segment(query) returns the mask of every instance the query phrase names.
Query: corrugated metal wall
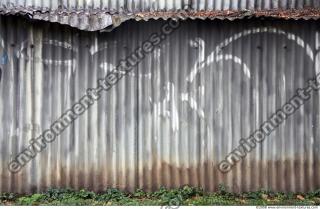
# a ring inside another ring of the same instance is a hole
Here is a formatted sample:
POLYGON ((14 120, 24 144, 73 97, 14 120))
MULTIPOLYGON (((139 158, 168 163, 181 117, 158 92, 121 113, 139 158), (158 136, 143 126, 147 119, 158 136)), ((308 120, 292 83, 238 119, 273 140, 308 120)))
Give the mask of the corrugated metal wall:
POLYGON ((68 187, 100 190, 109 187, 132 190, 138 187, 153 190, 161 186, 176 187, 187 184, 202 187, 209 191, 217 190, 218 184, 224 184, 234 191, 245 191, 263 188, 284 191, 303 191, 312 190, 320 187, 320 163, 319 94, 315 93, 307 103, 273 133, 228 174, 222 174, 217 168, 217 164, 238 145, 240 138, 246 137, 290 98, 298 87, 304 87, 305 81, 319 71, 320 51, 319 21, 274 21, 262 20, 212 21, 183 21, 181 27, 139 65, 134 71, 124 78, 94 106, 70 127, 51 145, 18 174, 11 174, 7 169, 7 164, 15 155, 29 144, 29 139, 36 137, 86 92, 86 88, 96 86, 96 80, 105 76, 107 72, 153 33, 159 31, 163 21, 127 22, 111 33, 85 32, 55 24, 43 23, 34 24, 17 17, 0 17, 1 70, 0 93, 0 147, 1 151, 0 172, 0 191, 27 192, 54 187, 68 187))

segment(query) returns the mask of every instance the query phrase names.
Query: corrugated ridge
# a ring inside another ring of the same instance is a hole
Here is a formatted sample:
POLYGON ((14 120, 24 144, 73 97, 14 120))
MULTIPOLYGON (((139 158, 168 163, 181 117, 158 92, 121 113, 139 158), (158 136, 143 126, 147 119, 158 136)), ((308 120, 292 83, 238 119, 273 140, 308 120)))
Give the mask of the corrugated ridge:
POLYGON ((50 1, 12 0, 0 0, 0 14, 21 14, 29 16, 30 18, 43 20, 65 24, 84 30, 92 31, 101 30, 108 27, 117 27, 120 23, 129 19, 146 20, 150 18, 196 18, 210 18, 229 19, 231 20, 248 16, 271 16, 281 18, 289 18, 300 19, 319 18, 320 14, 319 10, 320 4, 319 0, 222 0, 213 1, 205 0, 194 0, 166 1, 140 0, 130 1, 126 0, 118 1, 101 0, 69 1, 58 1, 54 0, 50 1), (284 9, 287 14, 282 14, 284 9))
POLYGON ((176 11, 188 9, 193 9, 199 11, 203 10, 207 11, 216 10, 242 10, 249 9, 257 10, 280 9, 301 9, 307 7, 319 8, 320 4, 318 0, 217 0, 213 1, 209 0, 191 0, 169 1, 162 0, 158 1, 150 0, 110 0, 76 0, 78 1, 70 0, 63 0, 59 1, 53 0, 48 1, 46 0, 37 1, 29 0, 1 0, 1 7, 6 8, 15 8, 19 7, 24 8, 32 8, 36 10, 49 11, 64 9, 71 11, 82 10, 95 10, 99 11, 104 10, 108 12, 122 13, 135 12, 171 11, 176 11))

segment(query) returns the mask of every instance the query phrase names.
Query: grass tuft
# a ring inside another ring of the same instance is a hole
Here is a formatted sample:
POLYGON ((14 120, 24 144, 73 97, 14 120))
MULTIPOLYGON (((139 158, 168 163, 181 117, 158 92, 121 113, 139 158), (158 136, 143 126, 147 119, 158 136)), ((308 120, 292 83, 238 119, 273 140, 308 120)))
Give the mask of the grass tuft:
POLYGON ((169 205, 173 206, 184 205, 320 205, 320 189, 307 193, 289 193, 275 192, 264 190, 253 192, 235 193, 229 192, 227 188, 223 185, 220 185, 218 191, 214 193, 205 193, 202 189, 186 186, 176 189, 168 189, 162 186, 158 191, 152 192, 147 192, 141 189, 137 189, 136 191, 131 193, 118 190, 119 189, 110 188, 101 193, 95 193, 84 189, 77 191, 70 189, 50 189, 46 192, 42 193, 22 196, 17 194, 7 193, 0 194, 0 204, 3 205, 83 205, 126 205, 130 206, 145 205, 169 205))

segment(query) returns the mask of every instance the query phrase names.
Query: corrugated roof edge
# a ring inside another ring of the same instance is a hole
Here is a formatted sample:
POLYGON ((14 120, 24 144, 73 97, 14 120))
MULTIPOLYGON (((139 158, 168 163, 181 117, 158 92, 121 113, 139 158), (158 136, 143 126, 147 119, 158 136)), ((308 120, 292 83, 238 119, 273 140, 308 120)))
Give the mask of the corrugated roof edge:
POLYGON ((65 10, 45 11, 37 10, 30 8, 20 8, 5 8, 7 9, 0 8, 0 14, 5 15, 24 15, 31 19, 48 21, 51 22, 55 22, 68 25, 82 30, 90 31, 107 30, 112 29, 118 26, 122 23, 130 19, 140 20, 159 19, 167 19, 171 18, 176 19, 222 19, 233 20, 248 17, 270 17, 284 19, 292 19, 296 20, 301 19, 307 20, 312 19, 320 19, 320 9, 310 8, 299 9, 281 10, 278 9, 274 10, 226 10, 216 11, 188 11, 184 10, 172 12, 173 11, 142 12, 127 14, 112 14, 107 11, 98 10, 98 11, 77 10, 75 11, 65 10))

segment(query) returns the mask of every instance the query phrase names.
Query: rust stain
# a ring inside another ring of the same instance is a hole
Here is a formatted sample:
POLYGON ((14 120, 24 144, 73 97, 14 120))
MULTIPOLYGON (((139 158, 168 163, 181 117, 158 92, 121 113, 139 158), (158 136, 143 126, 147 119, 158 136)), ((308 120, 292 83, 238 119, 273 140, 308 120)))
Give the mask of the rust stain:
POLYGON ((118 26, 122 23, 130 19, 141 20, 156 19, 161 18, 166 19, 170 18, 179 19, 184 19, 188 18, 195 19, 228 19, 230 20, 248 17, 269 17, 283 19, 320 19, 320 8, 312 8, 306 7, 302 9, 284 9, 262 10, 200 10, 202 11, 190 10, 164 11, 129 13, 112 12, 105 10, 71 10, 61 9, 49 11, 45 10, 35 10, 31 8, 17 8, 8 9, 0 8, 0 15, 21 15, 31 19, 42 20, 52 22, 57 22, 81 29, 91 31, 102 30, 108 27, 114 28, 118 26), (82 21, 75 25, 73 25, 69 22, 75 17, 88 20, 86 24, 82 21), (108 22, 105 26, 105 24, 100 25, 101 22, 108 22))
POLYGON ((0 8, 0 14, 15 14, 30 15, 31 19, 34 14, 46 16, 49 15, 72 16, 70 15, 98 16, 102 14, 107 14, 124 19, 139 18, 145 19, 152 18, 172 18, 176 17, 178 18, 183 17, 188 18, 213 18, 217 17, 224 18, 229 18, 256 17, 273 17, 286 19, 297 18, 320 18, 320 8, 306 7, 302 9, 282 9, 260 10, 202 10, 198 11, 192 10, 165 11, 141 12, 130 14, 123 14, 115 12, 111 13, 110 11, 98 10, 87 11, 85 10, 62 10, 44 11, 25 8, 21 10, 21 8, 12 9, 8 10, 0 8))
POLYGON ((320 9, 310 8, 305 8, 303 9, 297 9, 283 10, 279 9, 271 10, 239 10, 207 11, 190 11, 168 12, 143 12, 135 14, 135 17, 144 19, 155 18, 178 18, 182 17, 189 18, 232 18, 255 17, 271 17, 284 19, 307 18, 320 18, 320 9))
POLYGON ((18 185, 12 184, 12 191, 19 193, 27 193, 39 191, 45 191, 50 188, 72 188, 77 190, 82 189, 98 192, 102 192, 107 188, 117 188, 121 190, 133 192, 137 187, 147 191, 153 191, 157 190, 162 186, 169 188, 175 188, 182 187, 186 185, 203 188, 206 192, 216 192, 221 184, 225 185, 229 191, 238 192, 256 191, 260 189, 266 189, 274 191, 286 192, 290 191, 295 192, 301 192, 312 191, 320 187, 320 163, 318 162, 311 164, 298 159, 294 160, 289 159, 282 161, 270 161, 246 160, 240 162, 230 173, 222 173, 217 169, 217 165, 211 162, 202 162, 192 166, 186 167, 180 167, 161 161, 152 164, 151 168, 144 167, 140 170, 118 170, 116 176, 111 175, 104 169, 90 169, 92 172, 86 172, 80 169, 71 169, 68 173, 64 167, 60 167, 58 174, 57 170, 47 171, 52 177, 49 183, 45 175, 42 177, 39 185, 30 185, 29 189, 18 190, 18 185), (128 176, 137 175, 137 181, 132 182, 128 181, 128 176))

